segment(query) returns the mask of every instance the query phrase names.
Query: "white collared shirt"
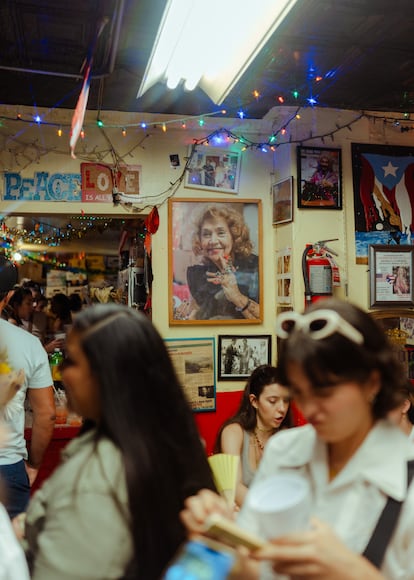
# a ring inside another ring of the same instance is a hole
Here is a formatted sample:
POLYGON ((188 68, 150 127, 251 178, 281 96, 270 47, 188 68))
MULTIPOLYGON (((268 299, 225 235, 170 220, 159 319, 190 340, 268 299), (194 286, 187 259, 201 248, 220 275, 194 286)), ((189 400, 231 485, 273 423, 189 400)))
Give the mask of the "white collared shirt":
MULTIPOLYGON (((399 428, 386 421, 378 421, 357 451, 337 476, 329 482, 326 444, 317 438, 314 428, 310 425, 283 431, 273 436, 266 446, 264 455, 249 492, 253 489, 255 484, 271 474, 294 471, 307 479, 311 487, 312 515, 329 524, 349 548, 360 554, 364 551, 386 502, 388 495, 399 501, 405 500, 397 527, 387 550, 381 570, 385 578, 392 580, 414 580, 414 484, 407 493, 407 459, 414 459, 414 449, 412 444, 399 428)), ((238 519, 241 525, 253 533, 260 533, 255 516, 249 509, 247 497, 238 519)), ((274 574, 272 578, 283 578, 274 574)))

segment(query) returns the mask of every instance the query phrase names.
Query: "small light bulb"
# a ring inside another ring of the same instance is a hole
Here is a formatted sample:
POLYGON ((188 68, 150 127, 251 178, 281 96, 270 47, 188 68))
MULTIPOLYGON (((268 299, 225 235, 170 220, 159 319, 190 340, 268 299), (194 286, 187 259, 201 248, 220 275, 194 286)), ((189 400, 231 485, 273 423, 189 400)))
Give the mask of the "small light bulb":
POLYGON ((60 138, 62 135, 62 129, 60 126, 57 132, 57 134, 60 138))
POLYGON ((123 128, 122 131, 122 136, 125 137, 126 137, 127 132, 125 128, 123 128))

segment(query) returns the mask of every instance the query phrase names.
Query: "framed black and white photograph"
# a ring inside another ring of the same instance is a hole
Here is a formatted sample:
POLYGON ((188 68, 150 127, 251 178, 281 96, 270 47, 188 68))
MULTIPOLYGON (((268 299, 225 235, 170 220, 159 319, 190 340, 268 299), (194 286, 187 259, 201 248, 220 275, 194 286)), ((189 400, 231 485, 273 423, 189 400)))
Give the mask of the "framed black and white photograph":
POLYGON ((297 153, 298 175, 297 179, 298 185, 298 208, 307 209, 342 209, 342 203, 341 156, 341 150, 316 147, 309 147, 297 146, 297 153))
POLYGON ((368 258, 370 281, 370 307, 399 306, 414 307, 413 279, 414 255, 414 246, 388 245, 370 245, 368 258))
POLYGON ((264 364, 271 364, 271 335, 243 335, 239 336, 231 335, 218 335, 218 380, 243 380, 248 378, 253 370, 257 367, 264 364))

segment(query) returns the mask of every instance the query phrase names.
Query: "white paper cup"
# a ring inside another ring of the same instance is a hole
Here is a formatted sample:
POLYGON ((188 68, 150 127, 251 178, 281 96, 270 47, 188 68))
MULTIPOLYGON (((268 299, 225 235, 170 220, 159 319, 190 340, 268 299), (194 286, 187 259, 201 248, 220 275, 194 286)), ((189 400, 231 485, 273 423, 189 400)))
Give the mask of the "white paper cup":
POLYGON ((275 538, 292 532, 305 530, 309 527, 310 511, 310 491, 309 484, 306 479, 295 474, 277 474, 269 477, 253 485, 246 499, 248 506, 256 516, 260 526, 260 534, 267 539, 275 538))

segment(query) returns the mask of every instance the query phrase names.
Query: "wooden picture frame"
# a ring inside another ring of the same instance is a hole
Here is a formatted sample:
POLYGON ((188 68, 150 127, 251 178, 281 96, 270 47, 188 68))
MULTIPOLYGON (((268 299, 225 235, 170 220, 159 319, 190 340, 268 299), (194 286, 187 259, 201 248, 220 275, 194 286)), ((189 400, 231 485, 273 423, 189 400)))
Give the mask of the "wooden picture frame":
POLYGON ((216 407, 215 359, 215 340, 213 336, 209 338, 165 339, 165 343, 176 372, 191 407, 194 412, 214 411, 216 407))
POLYGON ((329 210, 342 209, 342 189, 341 166, 341 149, 334 149, 326 148, 297 146, 297 155, 298 175, 297 179, 298 189, 298 208, 307 209, 324 209, 329 210))
POLYGON ((239 184, 241 157, 240 151, 231 151, 228 149, 221 149, 212 147, 196 146, 194 150, 190 150, 191 159, 186 173, 184 185, 187 188, 213 191, 233 194, 237 194, 239 189, 239 184))
POLYGON ((246 380, 254 369, 261 365, 267 364, 271 365, 271 335, 218 335, 218 380, 226 381, 235 380, 246 380))
POLYGON ((173 199, 169 200, 168 212, 169 238, 169 325, 188 325, 259 324, 263 321, 262 274, 262 211, 261 200, 255 199, 232 200, 212 199, 207 200, 191 199, 173 199))
POLYGON ((369 303, 370 307, 395 307, 399 306, 406 307, 410 307, 414 306, 413 274, 414 270, 414 247, 401 245, 383 245, 377 244, 369 246, 369 254, 368 258, 369 268, 370 290, 369 303))
POLYGON ((277 182, 272 185, 273 213, 273 225, 276 225, 291 222, 293 219, 293 175, 287 178, 277 182))

